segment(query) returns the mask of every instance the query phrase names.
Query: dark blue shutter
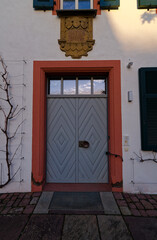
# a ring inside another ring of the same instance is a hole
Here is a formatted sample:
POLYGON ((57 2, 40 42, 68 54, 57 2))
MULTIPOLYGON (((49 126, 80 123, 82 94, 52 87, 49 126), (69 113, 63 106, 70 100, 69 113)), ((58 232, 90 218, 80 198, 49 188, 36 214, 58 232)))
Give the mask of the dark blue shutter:
POLYGON ((107 10, 114 9, 118 9, 118 8, 120 5, 120 0, 100 0, 100 8, 103 9, 109 9, 107 10))
POLYGON ((33 0, 33 7, 37 10, 51 10, 53 7, 54 1, 52 0, 33 0))
POLYGON ((139 71, 139 77, 140 97, 140 101, 141 121, 141 138, 142 150, 153 151, 157 151, 157 68, 140 68, 139 71))
POLYGON ((157 8, 157 0, 138 0, 138 8, 141 9, 146 9, 157 8))

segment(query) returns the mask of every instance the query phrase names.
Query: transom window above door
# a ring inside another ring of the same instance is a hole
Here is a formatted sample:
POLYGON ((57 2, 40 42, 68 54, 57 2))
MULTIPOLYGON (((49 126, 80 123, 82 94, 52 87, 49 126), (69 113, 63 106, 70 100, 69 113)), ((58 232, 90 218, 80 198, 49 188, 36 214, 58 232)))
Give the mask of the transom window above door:
POLYGON ((107 81, 105 77, 99 77, 95 76, 97 77, 75 77, 77 78, 66 77, 62 78, 64 77, 57 78, 53 77, 54 78, 48 78, 48 95, 59 96, 66 96, 90 96, 88 95, 104 97, 107 95, 107 81))
POLYGON ((93 0, 60 0, 61 2, 61 9, 67 10, 80 9, 93 9, 93 0))

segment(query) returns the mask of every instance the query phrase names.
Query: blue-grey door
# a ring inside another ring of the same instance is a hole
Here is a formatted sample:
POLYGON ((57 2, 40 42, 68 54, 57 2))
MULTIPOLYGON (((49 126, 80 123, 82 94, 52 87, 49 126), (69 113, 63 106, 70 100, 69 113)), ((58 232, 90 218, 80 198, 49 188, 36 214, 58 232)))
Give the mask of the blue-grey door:
POLYGON ((47 173, 47 183, 108 183, 108 159, 105 152, 108 150, 108 145, 107 138, 108 140, 107 127, 107 98, 84 98, 48 98, 47 101, 47 173), (89 143, 89 148, 80 147, 79 144, 80 141, 85 141, 89 143))

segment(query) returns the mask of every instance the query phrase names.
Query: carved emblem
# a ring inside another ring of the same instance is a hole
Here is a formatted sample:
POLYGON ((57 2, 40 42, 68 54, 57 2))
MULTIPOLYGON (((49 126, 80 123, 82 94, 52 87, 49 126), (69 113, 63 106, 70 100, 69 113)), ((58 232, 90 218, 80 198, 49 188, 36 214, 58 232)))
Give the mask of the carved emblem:
POLYGON ((90 16, 87 17, 83 16, 70 16, 68 17, 61 17, 61 38, 62 39, 58 40, 60 47, 61 50, 65 52, 65 56, 70 56, 73 58, 80 58, 83 56, 88 56, 87 52, 91 50, 92 50, 95 40, 93 40, 93 18, 90 16))

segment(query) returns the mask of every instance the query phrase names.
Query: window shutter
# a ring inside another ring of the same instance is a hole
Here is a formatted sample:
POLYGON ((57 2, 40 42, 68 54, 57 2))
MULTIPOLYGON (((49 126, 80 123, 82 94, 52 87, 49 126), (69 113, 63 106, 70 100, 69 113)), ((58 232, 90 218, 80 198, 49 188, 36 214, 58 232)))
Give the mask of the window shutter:
POLYGON ((138 8, 141 9, 146 9, 157 8, 157 0, 138 0, 138 8))
POLYGON ((139 71, 139 78, 140 96, 140 100, 141 120, 141 136, 142 150, 153 151, 157 151, 157 68, 140 68, 139 71))
POLYGON ((118 9, 118 8, 120 5, 120 0, 100 0, 100 8, 103 9, 109 9, 107 10, 114 9, 118 9))
POLYGON ((35 9, 36 10, 51 10, 53 8, 53 4, 54 4, 53 0, 33 0, 33 6, 35 9))

